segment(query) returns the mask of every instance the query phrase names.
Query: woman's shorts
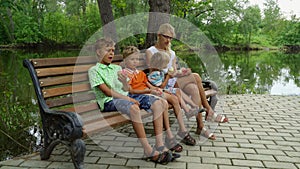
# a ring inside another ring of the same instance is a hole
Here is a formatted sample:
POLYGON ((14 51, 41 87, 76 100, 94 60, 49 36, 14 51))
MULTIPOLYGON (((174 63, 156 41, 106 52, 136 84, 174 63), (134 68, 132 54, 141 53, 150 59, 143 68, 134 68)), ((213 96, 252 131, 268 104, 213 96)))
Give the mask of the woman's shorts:
MULTIPOLYGON (((110 101, 105 103, 103 112, 119 111, 129 116, 130 116, 130 108, 134 103, 124 99, 114 99, 110 101)), ((139 106, 140 109, 143 109, 150 113, 152 112, 150 108, 151 108, 151 106, 155 101, 159 99, 153 96, 140 94, 129 94, 128 96, 138 101, 139 101, 140 105, 139 106)))

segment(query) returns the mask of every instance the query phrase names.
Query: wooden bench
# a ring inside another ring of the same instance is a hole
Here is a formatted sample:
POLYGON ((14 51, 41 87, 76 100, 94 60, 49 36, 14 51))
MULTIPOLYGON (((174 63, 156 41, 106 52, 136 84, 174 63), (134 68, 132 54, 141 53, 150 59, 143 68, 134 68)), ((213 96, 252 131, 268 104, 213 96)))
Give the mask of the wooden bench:
MULTIPOLYGON (((130 122, 130 120, 118 112, 109 112, 101 113, 95 99, 95 96, 90 87, 87 70, 97 62, 95 56, 82 56, 80 57, 50 58, 36 59, 27 59, 23 61, 23 65, 27 68, 30 74, 36 94, 39 106, 43 128, 44 142, 43 148, 40 153, 41 159, 44 160, 49 159, 52 151, 57 144, 62 143, 69 147, 72 158, 75 168, 83 168, 83 163, 85 152, 85 145, 83 139, 82 141, 83 136, 88 135, 120 125, 130 122)), ((115 55, 113 63, 118 64, 122 61, 122 55, 115 55)), ((217 93, 212 90, 205 90, 208 97, 212 95, 217 93)), ((142 110, 142 116, 146 116, 146 112, 142 110)), ((140 62, 141 66, 146 63, 140 62)))

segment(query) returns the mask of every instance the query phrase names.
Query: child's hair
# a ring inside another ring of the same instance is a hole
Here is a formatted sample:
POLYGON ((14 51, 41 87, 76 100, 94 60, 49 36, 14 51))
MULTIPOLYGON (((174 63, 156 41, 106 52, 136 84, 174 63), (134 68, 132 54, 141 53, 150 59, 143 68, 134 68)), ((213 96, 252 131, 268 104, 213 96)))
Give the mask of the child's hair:
POLYGON ((165 69, 166 67, 169 62, 170 58, 168 54, 164 52, 159 52, 155 53, 151 58, 150 63, 150 68, 155 68, 161 70, 161 69, 165 69))
POLYGON ((140 52, 138 48, 134 46, 128 46, 124 48, 122 53, 123 57, 123 59, 127 58, 128 56, 134 53, 139 53, 140 52))
POLYGON ((95 51, 99 49, 103 49, 105 47, 110 47, 115 45, 115 42, 110 38, 100 38, 102 39, 98 39, 96 42, 94 48, 95 46, 95 51))

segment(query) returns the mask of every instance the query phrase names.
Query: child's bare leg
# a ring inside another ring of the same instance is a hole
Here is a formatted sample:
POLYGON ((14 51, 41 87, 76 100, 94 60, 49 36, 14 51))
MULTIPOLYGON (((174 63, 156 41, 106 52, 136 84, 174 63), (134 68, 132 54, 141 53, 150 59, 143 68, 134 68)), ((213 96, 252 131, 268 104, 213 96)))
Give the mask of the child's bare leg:
POLYGON ((162 134, 163 128, 163 118, 164 112, 167 108, 163 101, 160 99, 161 100, 157 100, 152 104, 151 109, 153 113, 153 118, 154 130, 156 137, 156 147, 159 147, 164 145, 163 138, 163 132, 162 134))
MULTIPOLYGON (((166 136, 165 143, 166 147, 168 147, 171 151, 180 152, 183 150, 183 147, 179 144, 178 143, 175 138, 175 137, 172 132, 170 128, 169 118, 168 111, 168 102, 165 101, 165 100, 161 100, 164 101, 165 106, 166 108, 164 112, 163 113, 163 118, 164 124, 166 131, 166 136)), ((173 96, 176 98, 176 96, 168 94, 167 95, 169 96, 166 96, 166 92, 164 97, 173 96)))
MULTIPOLYGON (((132 105, 130 109, 130 117, 132 122, 133 128, 138 138, 141 143, 146 155, 150 155, 152 151, 152 148, 149 143, 146 137, 146 134, 144 129, 144 125, 143 125, 140 113, 140 110, 138 106, 136 105, 132 105)), ((155 155, 157 155, 156 153, 155 155)))
POLYGON ((182 113, 179 103, 179 102, 176 96, 173 95, 168 93, 165 93, 166 100, 173 106, 174 112, 176 117, 178 121, 179 127, 179 131, 187 131, 187 130, 184 124, 182 113))
POLYGON ((179 101, 181 107, 185 112, 189 112, 190 110, 187 105, 183 99, 181 95, 180 89, 177 89, 176 91, 176 95, 179 101))

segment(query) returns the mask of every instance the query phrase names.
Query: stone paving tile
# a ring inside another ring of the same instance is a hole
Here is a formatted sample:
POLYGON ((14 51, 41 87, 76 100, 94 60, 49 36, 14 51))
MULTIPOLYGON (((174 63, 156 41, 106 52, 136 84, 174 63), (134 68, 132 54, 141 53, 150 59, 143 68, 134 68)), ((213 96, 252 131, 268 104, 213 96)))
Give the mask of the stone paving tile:
POLYGON ((233 159, 232 161, 233 165, 240 166, 256 167, 264 167, 263 163, 261 161, 255 160, 243 160, 233 159))
POLYGON ((295 165, 291 163, 277 162, 272 162, 266 161, 264 162, 263 162, 267 168, 280 169, 295 169, 297 168, 296 165, 295 165))
POLYGON ((215 158, 203 157, 202 159, 202 163, 213 164, 225 164, 230 165, 232 164, 230 159, 220 158, 215 158))
POLYGON ((223 165, 219 165, 219 169, 250 169, 250 167, 246 167, 236 166, 229 166, 223 165))
POLYGON ((49 169, 67 169, 74 168, 74 166, 72 162, 67 162, 69 163, 65 162, 53 162, 46 168, 49 169))
MULTIPOLYGON (((196 121, 194 117, 189 120, 185 119, 187 127, 191 129, 191 135, 197 139, 197 146, 189 146, 183 145, 184 150, 181 154, 182 157, 166 165, 161 165, 139 159, 144 152, 136 138, 131 125, 122 126, 113 132, 111 131, 97 134, 85 140, 87 147, 85 162, 85 169, 103 168, 106 169, 126 169, 130 168, 137 169, 170 168, 194 169, 198 168, 213 169, 237 169, 276 168, 296 168, 300 169, 300 143, 298 139, 300 138, 300 115, 300 97, 296 96, 245 95, 229 95, 225 96, 220 96, 223 107, 216 107, 219 112, 224 112, 230 119, 230 123, 220 124, 205 122, 214 132, 217 138, 215 141, 207 140, 194 134, 196 121), (111 150, 121 152, 116 154, 106 151, 111 150)), ((73 163, 71 162, 70 153, 65 146, 57 146, 53 152, 49 160, 41 161, 38 153, 6 161, 0 162, 0 169, 32 169, 69 168, 73 168, 73 163)), ((144 126, 148 132, 147 136, 151 136, 153 132, 153 123, 148 123, 144 126)), ((175 118, 171 113, 172 130, 175 134, 178 125, 175 118)), ((152 138, 148 140, 152 144, 155 140, 152 138)))
MULTIPOLYGON (((8 166, 3 166, 1 167, 0 165, 0 169, 30 169, 27 167, 22 167, 8 166)), ((31 169, 32 169, 32 168, 31 167, 31 169)))
POLYGON ((29 160, 25 160, 24 162, 19 165, 22 167, 34 167, 38 166, 39 167, 44 168, 48 167, 51 163, 50 161, 45 161, 29 160))
POLYGON ((16 160, 12 160, 2 161, 0 162, 0 166, 3 166, 1 165, 6 166, 18 166, 26 160, 24 159, 14 159, 16 160))
POLYGON ((275 159, 272 155, 268 155, 254 154, 245 154, 246 159, 253 160, 269 161, 275 161, 275 159))
POLYGON ((210 164, 206 164, 192 163, 188 163, 187 165, 187 169, 202 169, 200 168, 207 169, 218 169, 217 165, 210 164))
POLYGON ((117 165, 125 165, 127 161, 127 159, 115 158, 109 158, 103 157, 105 158, 102 158, 96 163, 101 164, 110 164, 114 165, 112 164, 117 165))
POLYGON ((237 159, 245 159, 244 154, 242 153, 237 153, 223 152, 216 152, 216 157, 218 158, 222 158, 237 159))

